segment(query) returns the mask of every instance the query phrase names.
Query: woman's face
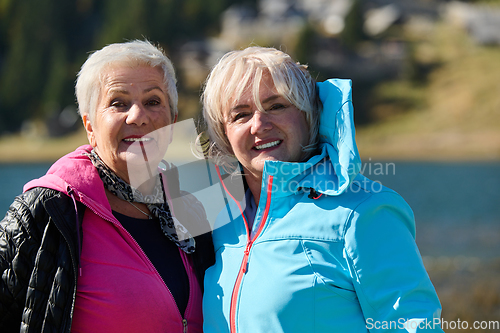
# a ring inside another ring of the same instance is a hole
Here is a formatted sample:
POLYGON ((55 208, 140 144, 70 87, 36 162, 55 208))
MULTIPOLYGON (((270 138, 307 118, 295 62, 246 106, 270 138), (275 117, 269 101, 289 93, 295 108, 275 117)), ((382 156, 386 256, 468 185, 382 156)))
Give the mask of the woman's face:
POLYGON ((266 73, 260 83, 259 96, 260 102, 266 112, 258 111, 249 87, 239 100, 233 102, 225 114, 225 132, 229 141, 234 154, 243 167, 247 175, 251 175, 259 179, 261 179, 265 161, 270 160, 290 162, 300 162, 304 155, 302 147, 308 144, 309 138, 309 127, 304 113, 277 93, 270 75, 266 73))
POLYGON ((100 96, 92 123, 85 115, 83 119, 89 141, 103 161, 119 176, 128 183, 128 164, 144 164, 146 151, 148 158, 160 161, 168 144, 164 130, 155 131, 172 123, 172 118, 166 88, 163 82, 163 73, 161 69, 148 67, 125 67, 115 66, 107 69, 104 73, 100 96))

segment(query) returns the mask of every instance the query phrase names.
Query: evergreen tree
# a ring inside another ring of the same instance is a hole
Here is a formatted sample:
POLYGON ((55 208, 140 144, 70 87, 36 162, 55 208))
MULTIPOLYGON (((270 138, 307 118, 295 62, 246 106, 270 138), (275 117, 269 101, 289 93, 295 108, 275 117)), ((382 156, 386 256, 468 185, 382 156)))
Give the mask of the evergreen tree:
POLYGON ((362 0, 353 0, 351 8, 348 14, 345 18, 345 25, 343 30, 341 33, 340 38, 344 46, 348 49, 353 50, 359 42, 366 39, 366 34, 364 33, 363 26, 364 22, 362 6, 362 0))
POLYGON ((0 58, 2 59, 0 73, 0 132, 17 130, 24 120, 34 118, 44 118, 56 110, 74 102, 73 91, 75 75, 74 58, 75 54, 79 53, 82 45, 78 29, 78 25, 85 13, 78 10, 77 6, 78 1, 54 0, 23 0, 19 1, 11 1, 2 13, 2 20, 4 24, 1 31, 6 47, 0 58), (79 46, 78 51, 72 48, 79 46))
POLYGON ((234 3, 249 3, 255 5, 255 0, 108 0, 0 0, 0 133, 17 131, 24 120, 36 118, 43 119, 68 105, 74 104, 74 86, 76 74, 90 52, 111 43, 146 38, 161 45, 173 59, 178 47, 187 41, 195 39, 200 40, 218 33, 219 17, 223 10, 234 3))

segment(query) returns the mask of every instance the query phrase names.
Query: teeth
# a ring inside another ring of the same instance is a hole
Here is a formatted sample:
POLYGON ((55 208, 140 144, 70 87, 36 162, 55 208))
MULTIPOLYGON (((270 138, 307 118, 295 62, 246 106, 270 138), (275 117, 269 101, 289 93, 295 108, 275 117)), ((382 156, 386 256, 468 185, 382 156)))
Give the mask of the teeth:
POLYGON ((131 142, 145 142, 153 140, 150 138, 144 137, 140 137, 142 138, 128 138, 124 139, 124 141, 131 142))
POLYGON ((278 140, 273 142, 272 142, 257 146, 253 147, 258 150, 269 148, 277 145, 282 141, 278 140))

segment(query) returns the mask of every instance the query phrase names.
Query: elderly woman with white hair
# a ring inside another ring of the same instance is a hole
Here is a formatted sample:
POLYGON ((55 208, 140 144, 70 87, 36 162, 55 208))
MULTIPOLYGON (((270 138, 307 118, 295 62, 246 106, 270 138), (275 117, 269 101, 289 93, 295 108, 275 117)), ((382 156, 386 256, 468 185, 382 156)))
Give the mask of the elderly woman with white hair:
POLYGON ((337 79, 316 83, 305 68, 280 51, 272 48, 250 47, 226 54, 211 71, 203 92, 203 112, 209 138, 208 155, 224 166, 225 172, 242 172, 248 189, 244 199, 230 201, 227 209, 219 215, 213 234, 216 263, 206 271, 203 304, 205 333, 314 332, 389 332, 441 331, 439 324, 441 307, 438 298, 424 267, 415 242, 415 225, 412 210, 397 193, 360 175, 360 158, 355 144, 350 81, 337 79), (225 156, 236 157, 239 163, 231 171, 231 164, 225 161, 225 156))
POLYGON ((210 233, 195 237, 182 224, 207 223, 204 209, 194 197, 180 192, 174 182, 167 182, 164 170, 174 170, 163 158, 169 142, 168 126, 177 120, 177 94, 175 73, 170 61, 161 49, 144 40, 109 45, 91 54, 83 65, 77 79, 76 92, 79 109, 90 145, 82 146, 55 162, 44 176, 25 185, 23 194, 17 197, 0 224, 0 328, 5 332, 202 332, 201 302, 204 270, 213 263, 213 248, 210 233), (170 205, 172 197, 176 197, 186 209, 180 212, 170 205))

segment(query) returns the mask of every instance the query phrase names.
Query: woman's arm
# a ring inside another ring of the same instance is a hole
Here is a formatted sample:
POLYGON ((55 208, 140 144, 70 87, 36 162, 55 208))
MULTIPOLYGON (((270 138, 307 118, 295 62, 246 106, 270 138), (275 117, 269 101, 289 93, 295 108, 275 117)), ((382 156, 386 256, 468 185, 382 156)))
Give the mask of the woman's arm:
POLYGON ((37 244, 41 237, 40 232, 34 223, 34 213, 40 210, 44 211, 43 206, 39 200, 40 194, 40 190, 34 189, 23 194, 15 198, 4 218, 0 223, 0 327, 2 327, 2 332, 19 331, 23 309, 25 303, 28 283, 32 270, 34 261, 34 257, 38 248, 37 244))
POLYGON ((345 249, 349 263, 355 289, 370 331, 414 332, 418 325, 420 331, 442 332, 439 323, 441 307, 438 297, 423 264, 419 251, 415 242, 415 227, 413 213, 408 205, 397 193, 387 190, 371 196, 356 208, 351 217, 345 236, 345 249))

